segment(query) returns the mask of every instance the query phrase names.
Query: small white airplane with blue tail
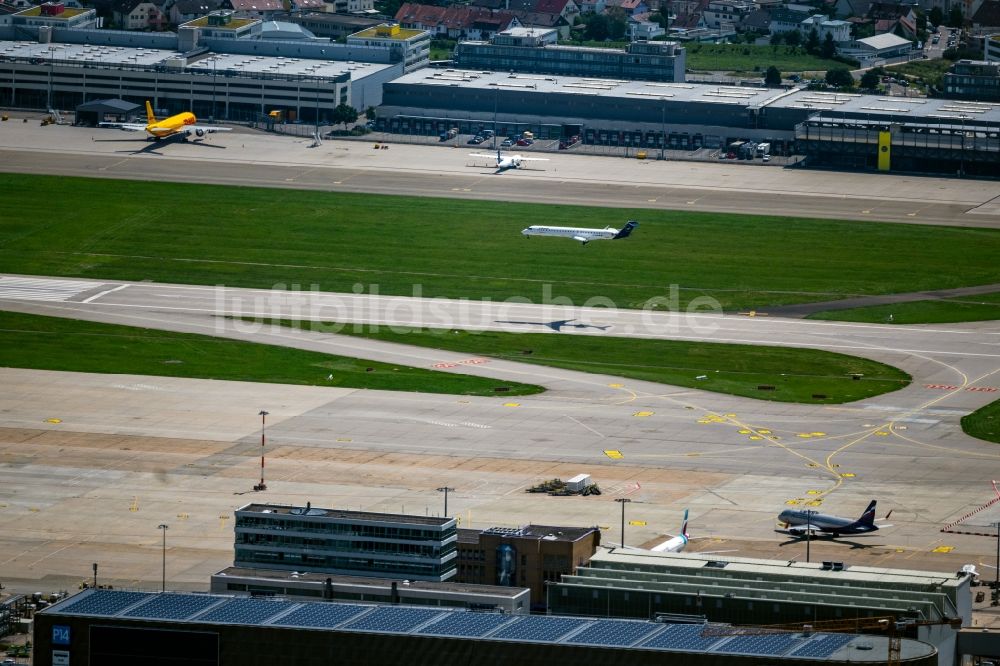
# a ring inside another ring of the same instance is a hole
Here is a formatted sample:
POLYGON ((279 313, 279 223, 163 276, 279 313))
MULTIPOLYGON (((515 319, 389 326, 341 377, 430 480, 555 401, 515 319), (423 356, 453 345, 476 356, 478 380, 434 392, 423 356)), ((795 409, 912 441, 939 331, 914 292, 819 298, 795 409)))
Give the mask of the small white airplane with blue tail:
POLYGON ((523 168, 526 162, 545 161, 550 161, 546 158, 524 157, 518 154, 504 156, 498 148, 496 155, 489 153, 473 153, 469 156, 495 160, 494 166, 499 171, 503 171, 509 169, 514 169, 523 168))
POLYGON ((616 229, 609 226, 603 229, 589 228, 561 227, 534 225, 522 230, 522 234, 527 238, 534 236, 549 236, 570 238, 585 245, 592 240, 614 240, 627 238, 639 223, 630 219, 621 229, 616 229))

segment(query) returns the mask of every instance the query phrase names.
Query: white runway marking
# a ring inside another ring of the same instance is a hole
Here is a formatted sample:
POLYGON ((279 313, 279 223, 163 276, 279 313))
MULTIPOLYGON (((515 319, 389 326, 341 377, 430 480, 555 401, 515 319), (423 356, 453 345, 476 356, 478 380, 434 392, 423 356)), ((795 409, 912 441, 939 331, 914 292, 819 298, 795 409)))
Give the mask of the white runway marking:
POLYGON ((98 293, 82 301, 84 303, 89 303, 101 297, 116 291, 121 290, 131 285, 123 284, 118 286, 98 293))
POLYGON ((95 286, 95 282, 87 282, 67 280, 59 280, 38 278, 0 277, 0 299, 8 299, 63 302, 74 296, 95 286))

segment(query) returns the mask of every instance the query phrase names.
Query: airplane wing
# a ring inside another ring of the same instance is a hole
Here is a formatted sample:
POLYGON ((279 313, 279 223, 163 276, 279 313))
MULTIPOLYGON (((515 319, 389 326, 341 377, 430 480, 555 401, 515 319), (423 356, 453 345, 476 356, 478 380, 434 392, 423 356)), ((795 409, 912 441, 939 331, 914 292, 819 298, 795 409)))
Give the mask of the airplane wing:
POLYGON ((543 158, 525 157, 521 157, 520 160, 523 161, 550 161, 549 158, 543 158))
POLYGON ((201 125, 188 125, 178 131, 185 131, 189 133, 193 132, 196 133, 200 132, 207 133, 231 131, 233 129, 228 127, 201 125))
POLYGON ((483 158, 491 159, 492 160, 496 160, 496 154, 473 153, 468 156, 483 158))
POLYGON ((98 127, 120 129, 126 131, 145 131, 146 127, 144 124, 130 123, 101 122, 98 127))
POLYGON ((585 244, 589 242, 589 239, 581 236, 574 236, 573 239, 580 242, 585 244))

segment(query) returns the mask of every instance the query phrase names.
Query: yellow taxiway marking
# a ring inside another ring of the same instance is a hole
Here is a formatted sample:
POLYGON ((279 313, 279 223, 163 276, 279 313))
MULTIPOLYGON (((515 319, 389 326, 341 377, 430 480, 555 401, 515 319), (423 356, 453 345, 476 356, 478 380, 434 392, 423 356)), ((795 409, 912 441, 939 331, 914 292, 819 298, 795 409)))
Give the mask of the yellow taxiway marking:
POLYGON ((608 386, 612 388, 622 388, 624 385, 620 383, 610 383, 608 386))
POLYGON ((728 413, 730 414, 725 414, 725 417, 730 418, 735 418, 737 415, 733 413, 728 413))
POLYGON ((738 431, 740 435, 741 434, 750 434, 751 432, 750 430, 746 429, 742 429, 738 431))
POLYGON ((822 437, 826 435, 826 433, 824 432, 811 432, 813 433, 809 433, 814 437, 822 437))
POLYGON ((640 521, 634 520, 627 523, 631 526, 645 526, 647 525, 646 521, 640 521))
POLYGON ((954 550, 954 546, 939 546, 935 548, 930 552, 937 553, 949 553, 954 550))
POLYGON ((769 435, 773 432, 772 431, 768 429, 758 429, 757 432, 763 435, 769 435))
POLYGON ((604 450, 604 454, 611 459, 621 459, 625 456, 618 450, 604 450))
POLYGON ((818 495, 822 494, 822 491, 818 490, 808 490, 807 493, 809 495, 818 495))
POLYGON ((815 499, 817 500, 812 500, 805 503, 809 506, 820 506, 824 500, 820 499, 815 499))
POLYGON ((648 417, 654 414, 654 412, 650 411, 638 411, 633 414, 633 416, 638 417, 648 417))
POLYGON ((764 438, 758 435, 753 435, 748 438, 751 440, 760 440, 764 438))
POLYGON ((520 403, 509 402, 502 405, 505 407, 519 407, 520 403))
POLYGON ((45 422, 53 424, 58 424, 62 422, 62 420, 58 418, 49 418, 45 420, 47 421, 45 422))
POLYGON ((889 432, 885 431, 877 431, 875 434, 875 435, 880 436, 888 436, 889 434, 889 432))
POLYGON ((227 522, 230 518, 228 514, 221 514, 219 515, 220 525, 220 529, 225 529, 226 525, 226 520, 227 522))
POLYGON ((129 512, 138 512, 139 510, 138 500, 138 496, 133 496, 132 501, 129 507, 129 512))
POLYGON ((354 441, 350 438, 341 438, 343 437, 335 439, 338 442, 351 442, 354 441))
POLYGON ((856 476, 855 473, 845 472, 847 473, 841 473, 840 477, 847 478, 853 478, 856 476))
POLYGON ((188 513, 178 513, 180 514, 176 514, 176 518, 180 520, 186 520, 190 517, 188 513))
POLYGON ((812 436, 812 434, 808 433, 799 433, 798 432, 797 437, 805 439, 813 437, 812 436))
POLYGON ((800 499, 788 499, 790 500, 786 500, 785 504, 788 505, 796 505, 800 504, 804 501, 800 499))

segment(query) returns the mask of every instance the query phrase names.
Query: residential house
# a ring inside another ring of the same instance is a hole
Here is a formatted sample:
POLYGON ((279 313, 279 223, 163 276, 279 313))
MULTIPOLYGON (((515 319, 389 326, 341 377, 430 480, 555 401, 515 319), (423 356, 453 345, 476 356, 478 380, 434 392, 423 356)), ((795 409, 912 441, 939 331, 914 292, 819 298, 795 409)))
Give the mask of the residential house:
POLYGON ((985 0, 976 12, 972 15, 971 20, 973 32, 979 34, 983 33, 1000 31, 1000 0, 985 0))
POLYGON ((327 7, 325 11, 337 13, 374 14, 379 14, 374 8, 374 0, 327 0, 326 5, 327 7))
POLYGON ((855 17, 860 18, 867 16, 874 0, 836 0, 836 15, 847 18, 855 17))
POLYGON ((742 24, 744 30, 751 31, 764 35, 769 34, 769 28, 771 20, 771 9, 756 9, 744 17, 742 24))
POLYGON ((322 0, 284 0, 290 12, 303 12, 307 11, 316 12, 326 11, 326 3, 322 0))
POLYGON ((748 0, 712 0, 703 13, 706 26, 710 28, 720 28, 726 26, 742 28, 745 19, 755 8, 753 3, 748 0))
POLYGON ((771 11, 771 20, 769 26, 769 30, 770 34, 781 34, 798 30, 801 31, 801 25, 803 21, 809 17, 809 13, 802 11, 783 8, 777 8, 771 11))
POLYGON ((827 34, 831 35, 834 42, 841 44, 846 43, 851 41, 851 24, 846 21, 831 19, 824 15, 818 14, 805 19, 801 24, 801 30, 804 35, 808 35, 814 27, 817 31, 820 41, 825 41, 827 34))
POLYGON ((191 21, 219 9, 221 4, 222 0, 178 0, 168 7, 168 15, 170 23, 177 25, 191 21))
POLYGON ((581 14, 593 13, 602 14, 606 9, 606 4, 605 0, 576 0, 581 14))
POLYGON ((395 15, 395 19, 403 28, 429 31, 431 35, 462 40, 467 39, 484 40, 497 33, 512 27, 518 27, 522 24, 512 11, 492 10, 484 7, 455 5, 447 7, 443 7, 413 3, 404 3, 395 15))
POLYGON ((279 13, 286 11, 282 0, 222 0, 220 9, 233 11, 237 18, 249 18, 270 19, 279 13))
POLYGON ((113 6, 113 17, 115 24, 124 30, 163 30, 169 20, 167 16, 158 6, 147 0, 117 0, 113 6))
POLYGON ((913 6, 888 2, 872 2, 866 17, 874 21, 875 34, 890 33, 911 40, 916 38, 917 31, 916 24, 916 17, 913 6))
POLYGON ((643 0, 606 0, 606 8, 616 7, 622 9, 628 17, 641 14, 649 13, 650 9, 648 4, 643 0))
POLYGON ((666 35, 666 30, 658 23, 649 20, 650 13, 639 14, 628 17, 627 30, 627 34, 630 41, 648 41, 666 35))

